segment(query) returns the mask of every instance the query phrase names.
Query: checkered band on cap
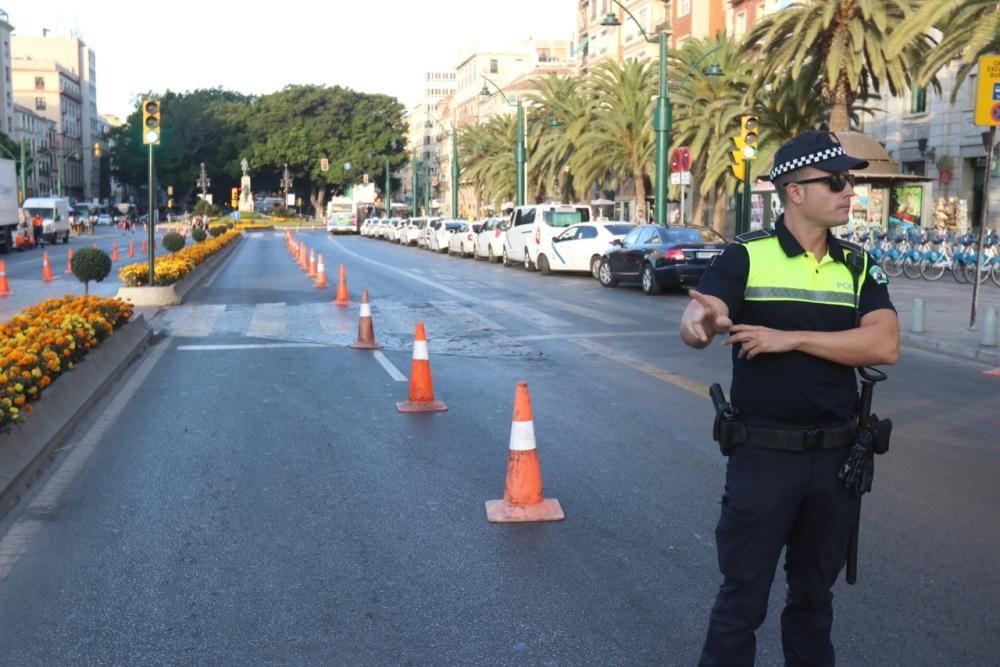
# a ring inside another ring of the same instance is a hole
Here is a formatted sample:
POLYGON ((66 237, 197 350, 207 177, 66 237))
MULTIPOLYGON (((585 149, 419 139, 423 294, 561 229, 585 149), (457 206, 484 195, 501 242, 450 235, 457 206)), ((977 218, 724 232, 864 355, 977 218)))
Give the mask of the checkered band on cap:
POLYGON ((772 182, 785 173, 820 162, 841 156, 846 155, 844 149, 838 145, 818 152, 794 158, 785 162, 775 165, 770 172, 770 178, 772 182))

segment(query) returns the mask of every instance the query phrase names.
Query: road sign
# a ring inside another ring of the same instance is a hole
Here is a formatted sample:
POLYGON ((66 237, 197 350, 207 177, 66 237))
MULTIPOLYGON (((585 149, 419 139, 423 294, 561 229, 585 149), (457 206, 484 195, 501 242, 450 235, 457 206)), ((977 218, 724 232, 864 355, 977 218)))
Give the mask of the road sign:
POLYGON ((977 96, 975 112, 975 124, 982 126, 1000 126, 1000 56, 981 56, 978 62, 978 73, 977 96))
POLYGON ((670 175, 670 185, 689 185, 691 182, 691 175, 689 171, 685 172, 675 172, 670 175))
POLYGON ((691 159, 689 146, 675 148, 671 154, 671 173, 676 173, 689 172, 691 167, 691 159))
POLYGON ((681 172, 689 172, 691 168, 691 156, 689 147, 685 146, 679 149, 681 152, 681 172))

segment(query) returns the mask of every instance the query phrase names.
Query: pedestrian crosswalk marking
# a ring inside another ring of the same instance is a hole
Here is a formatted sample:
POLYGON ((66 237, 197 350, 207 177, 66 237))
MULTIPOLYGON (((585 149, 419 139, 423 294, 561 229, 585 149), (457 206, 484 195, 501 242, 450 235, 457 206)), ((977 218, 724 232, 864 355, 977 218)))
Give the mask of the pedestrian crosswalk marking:
POLYGON ((253 337, 284 337, 288 335, 288 328, 286 318, 286 303, 265 303, 256 305, 246 331, 247 335, 253 337))
POLYGON ((196 310, 192 309, 189 315, 181 321, 172 334, 179 337, 207 337, 213 332, 217 319, 226 309, 224 304, 202 306, 196 310))

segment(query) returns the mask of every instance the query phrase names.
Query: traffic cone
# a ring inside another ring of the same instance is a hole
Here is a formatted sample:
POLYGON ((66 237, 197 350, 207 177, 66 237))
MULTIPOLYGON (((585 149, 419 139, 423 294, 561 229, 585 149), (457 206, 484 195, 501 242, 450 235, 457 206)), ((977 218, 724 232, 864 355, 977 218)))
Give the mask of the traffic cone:
POLYGON ((325 268, 322 254, 320 254, 318 258, 316 273, 316 288, 323 289, 327 287, 325 268))
POLYGON ((984 375, 1000 377, 1000 367, 999 367, 992 370, 985 371, 981 371, 984 375))
POLYGON ((148 253, 147 242, 145 238, 143 238, 141 242, 141 251, 144 255, 148 253))
POLYGON ((385 346, 375 340, 372 317, 370 308, 368 290, 363 290, 361 296, 360 315, 357 341, 348 347, 356 349, 380 349, 385 346))
POLYGON ((134 239, 129 241, 128 256, 130 258, 134 258, 135 254, 134 241, 134 239))
POLYGON ((409 400, 404 402, 397 402, 396 407, 400 412, 409 413, 443 411, 447 410, 447 406, 443 403, 434 399, 433 387, 431 373, 425 329, 423 322, 417 322, 415 335, 409 387, 409 400))
POLYGON ((350 304, 350 300, 346 280, 346 270, 344 264, 340 264, 339 271, 339 277, 336 297, 333 303, 339 306, 345 306, 350 304))
POLYGON ((314 249, 310 249, 309 254, 309 260, 307 272, 307 275, 311 278, 315 279, 317 275, 316 262, 316 257, 314 249))
POLYGON ((307 250, 305 244, 301 242, 299 250, 298 262, 301 269, 307 271, 308 269, 308 265, 307 250))
POLYGON ((517 383, 512 424, 509 445, 509 455, 503 500, 487 500, 485 504, 488 521, 498 523, 537 522, 564 520, 565 515, 557 499, 544 499, 540 463, 536 448, 532 410, 527 383, 522 381, 517 383))
POLYGON ((51 282, 53 278, 49 257, 47 251, 45 251, 43 257, 42 281, 46 282, 51 282))
POLYGON ((113 241, 113 244, 111 257, 113 262, 118 262, 120 258, 119 255, 117 243, 116 241, 113 241))
POLYGON ((0 260, 0 296, 9 296, 13 294, 10 289, 6 269, 5 261, 0 260))
POLYGON ((73 252, 73 248, 69 248, 68 251, 66 273, 68 274, 72 274, 72 261, 74 253, 73 252))

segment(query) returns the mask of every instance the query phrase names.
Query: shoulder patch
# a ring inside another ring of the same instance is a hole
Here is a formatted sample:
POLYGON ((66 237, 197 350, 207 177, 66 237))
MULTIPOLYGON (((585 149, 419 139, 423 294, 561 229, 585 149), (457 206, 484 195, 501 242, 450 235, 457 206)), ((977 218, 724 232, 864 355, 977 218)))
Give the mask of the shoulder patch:
POLYGON ((879 285, 884 285, 888 284, 888 276, 878 264, 872 264, 869 269, 869 276, 879 285))
POLYGON ((838 239, 839 243, 844 249, 852 251, 860 254, 864 252, 863 247, 853 242, 842 239, 838 239))
POLYGON ((770 237, 774 235, 774 231, 761 229, 762 230, 756 230, 741 234, 735 237, 735 241, 741 243, 745 243, 770 237))

